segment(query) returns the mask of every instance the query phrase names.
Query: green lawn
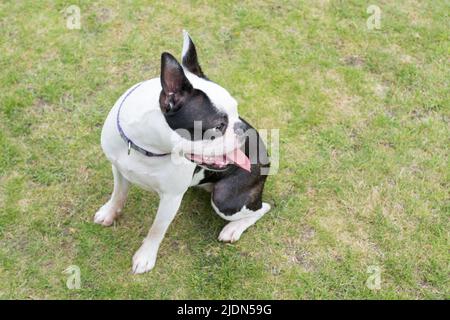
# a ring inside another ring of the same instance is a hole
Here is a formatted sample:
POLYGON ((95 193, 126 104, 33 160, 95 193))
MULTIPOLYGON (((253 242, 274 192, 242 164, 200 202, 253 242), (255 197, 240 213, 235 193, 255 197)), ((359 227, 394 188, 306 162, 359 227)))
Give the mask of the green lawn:
POLYGON ((235 1, 194 1, 177 5, 139 1, 104 2, 88 1, 0 1, 0 299, 183 298, 272 298, 276 299, 393 298, 449 298, 450 127, 449 80, 449 1, 318 1, 235 1), (109 229, 93 223, 93 214, 109 197, 113 183, 110 165, 100 148, 100 131, 106 115, 119 96, 135 83, 159 75, 160 54, 166 50, 179 57, 182 44, 182 29, 187 29, 195 41, 203 69, 210 78, 225 87, 239 102, 240 114, 258 128, 280 128, 280 166, 278 174, 269 177, 263 198, 274 208, 234 245, 219 243, 217 237, 225 222, 212 211, 207 192, 190 189, 162 244, 154 271, 140 276, 131 275, 131 258, 149 229, 158 204, 157 196, 134 187, 121 220, 109 229), (81 8, 81 30, 68 30, 63 10, 72 3, 81 8), (64 270, 72 264, 81 269, 81 290, 68 290, 64 270), (381 30, 367 30, 368 5, 377 4, 381 10, 381 30), (372 291, 366 285, 371 265, 381 269, 381 289, 372 291))

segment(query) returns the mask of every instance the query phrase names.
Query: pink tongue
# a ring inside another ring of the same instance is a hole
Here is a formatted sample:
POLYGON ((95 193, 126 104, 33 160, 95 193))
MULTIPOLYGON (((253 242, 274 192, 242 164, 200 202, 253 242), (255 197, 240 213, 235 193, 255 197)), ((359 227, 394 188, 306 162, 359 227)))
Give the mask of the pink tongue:
POLYGON ((250 168, 251 164, 249 158, 238 148, 237 148, 230 152, 231 153, 226 154, 227 159, 228 159, 243 169, 249 172, 251 172, 250 168))

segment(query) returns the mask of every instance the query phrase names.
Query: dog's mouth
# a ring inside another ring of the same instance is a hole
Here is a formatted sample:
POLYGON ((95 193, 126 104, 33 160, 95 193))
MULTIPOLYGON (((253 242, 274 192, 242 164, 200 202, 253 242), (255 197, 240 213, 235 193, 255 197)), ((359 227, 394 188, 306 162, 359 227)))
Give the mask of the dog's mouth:
POLYGON ((228 166, 233 164, 249 172, 251 165, 250 160, 240 148, 237 148, 228 153, 216 156, 215 154, 211 156, 194 154, 190 153, 185 155, 187 159, 199 165, 208 169, 216 171, 220 171, 225 170, 228 166))

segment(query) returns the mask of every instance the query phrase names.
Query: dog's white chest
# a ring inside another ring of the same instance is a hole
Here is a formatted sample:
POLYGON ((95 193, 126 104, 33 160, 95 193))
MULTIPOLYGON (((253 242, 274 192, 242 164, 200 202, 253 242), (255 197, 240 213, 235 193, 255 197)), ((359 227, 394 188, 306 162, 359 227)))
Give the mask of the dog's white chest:
POLYGON ((195 164, 189 163, 175 165, 170 160, 170 155, 162 158, 147 158, 139 154, 122 154, 113 163, 125 177, 129 181, 149 191, 153 190, 159 193, 167 193, 185 191, 189 186, 192 180, 193 172, 195 168, 195 164))

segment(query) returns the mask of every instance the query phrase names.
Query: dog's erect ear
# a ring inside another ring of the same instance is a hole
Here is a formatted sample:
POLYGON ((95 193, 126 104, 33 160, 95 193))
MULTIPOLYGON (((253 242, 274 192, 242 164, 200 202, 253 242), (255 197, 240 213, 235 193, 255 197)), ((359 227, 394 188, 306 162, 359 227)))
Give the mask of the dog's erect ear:
POLYGON ((194 44, 187 31, 183 29, 183 33, 184 41, 183 39, 182 59, 182 63, 183 67, 187 69, 190 72, 196 75, 201 78, 208 79, 203 72, 200 66, 198 61, 196 49, 194 44))
POLYGON ((170 53, 164 52, 161 57, 161 83, 163 90, 166 95, 177 93, 184 91, 189 91, 193 88, 189 81, 185 75, 182 67, 177 61, 170 53))
POLYGON ((163 110, 167 112, 171 110, 185 97, 187 93, 191 92, 193 88, 186 76, 181 65, 177 61, 170 53, 164 52, 161 56, 161 74, 160 78, 161 82, 162 90, 160 97, 160 103, 163 110))

